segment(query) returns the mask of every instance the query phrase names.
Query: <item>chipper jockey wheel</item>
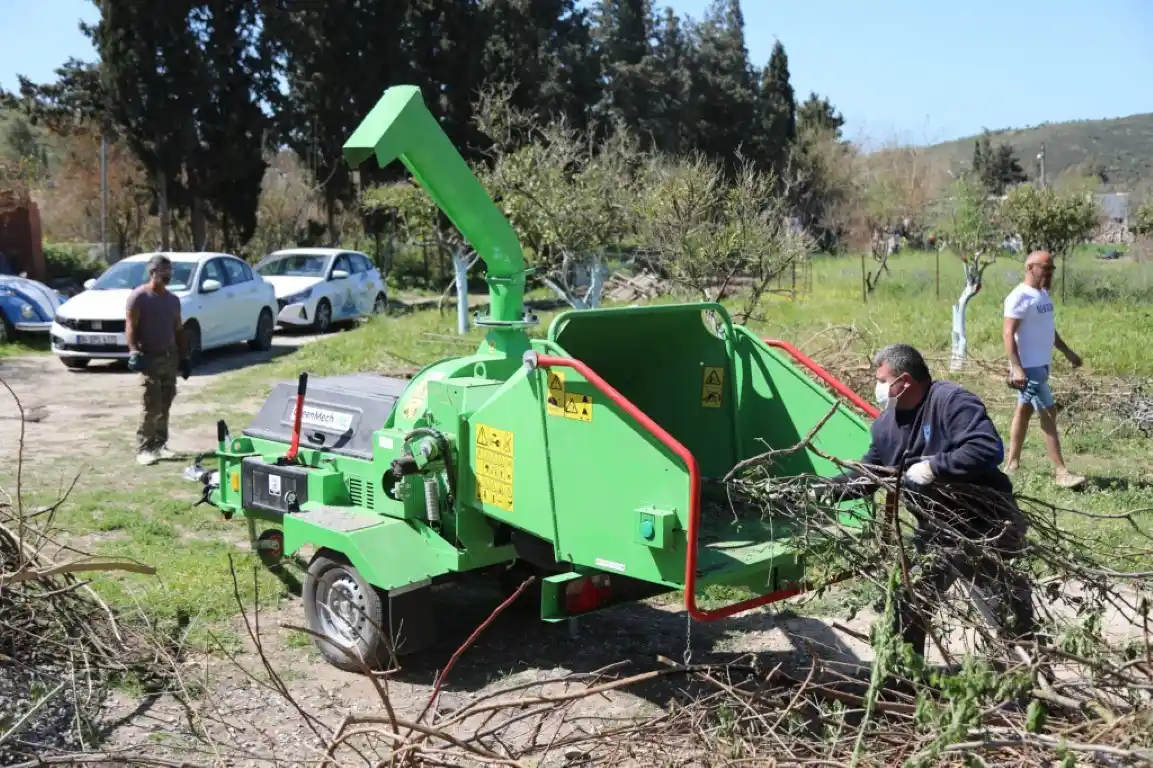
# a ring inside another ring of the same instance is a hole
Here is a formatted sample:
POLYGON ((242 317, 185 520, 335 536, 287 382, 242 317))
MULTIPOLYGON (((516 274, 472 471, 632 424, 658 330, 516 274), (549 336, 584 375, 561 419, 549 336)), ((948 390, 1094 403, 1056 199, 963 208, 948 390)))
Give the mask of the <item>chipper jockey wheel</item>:
POLYGON ((308 569, 303 590, 304 606, 308 627, 326 639, 314 636, 314 642, 325 659, 335 667, 352 672, 362 672, 361 657, 371 672, 391 667, 392 655, 403 656, 423 650, 434 639, 433 614, 428 587, 388 592, 370 585, 347 560, 337 553, 322 550, 315 555, 308 569))

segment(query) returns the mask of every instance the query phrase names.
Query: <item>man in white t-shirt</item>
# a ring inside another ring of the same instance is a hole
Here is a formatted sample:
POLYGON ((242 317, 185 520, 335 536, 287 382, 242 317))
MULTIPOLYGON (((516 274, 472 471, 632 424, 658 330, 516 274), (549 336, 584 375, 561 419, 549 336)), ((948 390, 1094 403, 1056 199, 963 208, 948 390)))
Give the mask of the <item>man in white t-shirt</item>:
POLYGON ((1062 486, 1072 488, 1082 484, 1086 478, 1071 473, 1066 466, 1062 456, 1053 397, 1048 381, 1053 348, 1057 347, 1075 368, 1082 364, 1081 358, 1067 346, 1056 331, 1053 302, 1048 292, 1054 271, 1054 261, 1048 252, 1034 251, 1026 260, 1024 281, 1011 291, 1004 301, 1003 341, 1010 363, 1010 381, 1019 391, 1018 404, 1010 430, 1010 442, 1006 469, 1011 472, 1017 469, 1024 440, 1033 410, 1038 411, 1049 457, 1056 470, 1056 482, 1062 486))

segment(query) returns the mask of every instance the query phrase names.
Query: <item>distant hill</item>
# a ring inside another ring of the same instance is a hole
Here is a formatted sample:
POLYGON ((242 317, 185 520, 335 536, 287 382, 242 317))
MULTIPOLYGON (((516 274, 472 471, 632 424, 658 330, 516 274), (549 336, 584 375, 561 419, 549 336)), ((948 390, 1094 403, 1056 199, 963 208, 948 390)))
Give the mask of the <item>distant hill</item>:
MULTIPOLYGON (((1022 166, 1032 179, 1038 174, 1036 156, 1043 142, 1046 146, 1046 175, 1050 183, 1063 174, 1089 175, 1102 172, 1107 180, 1104 185, 1107 190, 1140 193, 1153 187, 1153 112, 1108 120, 1090 120, 1043 124, 1032 128, 990 131, 994 145, 1005 141, 1013 146, 1022 166)), ((931 154, 939 154, 953 168, 966 167, 971 163, 976 135, 967 138, 934 145, 930 149, 931 154)))

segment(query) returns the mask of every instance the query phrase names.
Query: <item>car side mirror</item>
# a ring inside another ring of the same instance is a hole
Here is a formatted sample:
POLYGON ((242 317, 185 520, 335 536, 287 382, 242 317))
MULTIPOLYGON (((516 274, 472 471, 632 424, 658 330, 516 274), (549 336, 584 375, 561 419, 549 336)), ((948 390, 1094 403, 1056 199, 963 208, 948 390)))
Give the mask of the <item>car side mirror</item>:
POLYGON ((332 272, 331 280, 338 280, 345 279, 349 277, 349 272, 343 270, 337 269, 332 272))
POLYGON ((211 293, 219 290, 223 287, 220 281, 213 279, 207 279, 201 284, 201 293, 211 293))
POLYGON ((94 286, 96 281, 92 277, 83 283, 83 288, 86 290, 91 290, 94 286))

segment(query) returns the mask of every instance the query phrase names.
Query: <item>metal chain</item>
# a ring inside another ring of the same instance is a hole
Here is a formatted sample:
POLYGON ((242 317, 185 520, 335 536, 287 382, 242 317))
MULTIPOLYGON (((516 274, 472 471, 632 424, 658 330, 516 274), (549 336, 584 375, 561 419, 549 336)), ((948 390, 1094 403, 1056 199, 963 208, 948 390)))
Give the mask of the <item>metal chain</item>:
POLYGON ((686 667, 691 664, 692 655, 691 640, 692 618, 686 610, 686 644, 683 656, 683 662, 686 667))

